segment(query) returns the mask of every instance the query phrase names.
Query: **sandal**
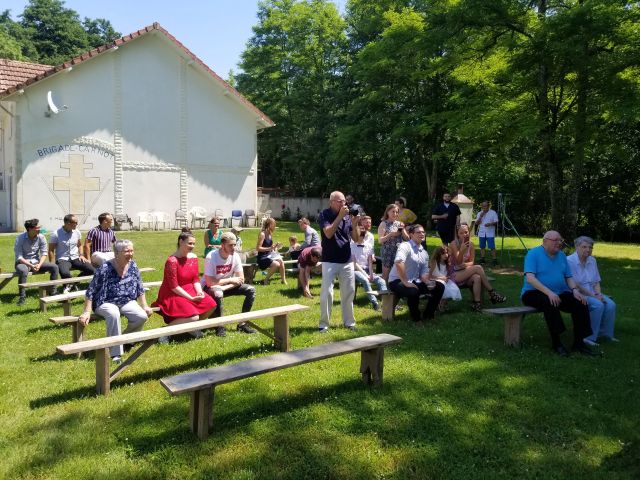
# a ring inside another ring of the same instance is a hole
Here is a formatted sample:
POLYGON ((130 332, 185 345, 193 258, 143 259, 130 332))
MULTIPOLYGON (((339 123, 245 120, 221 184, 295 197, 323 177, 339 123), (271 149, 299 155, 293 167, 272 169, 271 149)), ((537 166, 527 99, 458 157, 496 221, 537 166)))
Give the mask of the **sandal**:
POLYGON ((472 302, 471 303, 471 310, 478 313, 482 312, 482 304, 483 303, 474 301, 472 302))
POLYGON ((501 303, 505 302, 507 297, 501 294, 500 294, 494 290, 489 291, 490 299, 490 300, 492 304, 501 303))

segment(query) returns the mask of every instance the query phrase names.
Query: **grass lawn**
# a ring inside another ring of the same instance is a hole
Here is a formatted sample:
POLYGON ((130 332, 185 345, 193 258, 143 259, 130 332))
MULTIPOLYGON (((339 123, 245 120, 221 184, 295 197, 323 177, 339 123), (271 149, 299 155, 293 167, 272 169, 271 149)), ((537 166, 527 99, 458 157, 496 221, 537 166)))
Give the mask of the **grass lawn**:
MULTIPOLYGON (((341 328, 339 304, 334 305, 330 334, 317 334, 319 278, 312 279, 313 300, 299 296, 293 278, 283 287, 276 276, 270 286, 259 285, 255 309, 294 303, 308 304, 312 310, 291 316, 292 349, 363 335, 385 332, 403 337, 403 343, 386 349, 384 386, 371 390, 360 382, 359 355, 342 356, 224 385, 216 389, 214 431, 206 442, 200 442, 188 429, 188 396, 170 397, 158 381, 165 376, 275 353, 263 335, 247 335, 233 331, 223 340, 210 333, 201 339, 154 346, 113 383, 111 396, 98 398, 94 393, 95 372, 92 358, 63 357, 55 353, 55 346, 71 341, 69 328, 52 325, 46 318, 61 314, 61 307, 52 307, 47 315, 38 311, 37 291, 31 289, 25 307, 16 307, 17 283, 14 279, 0 294, 0 479, 133 479, 396 478, 478 478, 639 479, 640 471, 640 249, 635 245, 597 243, 595 247, 605 290, 618 304, 616 331, 620 344, 603 343, 604 358, 561 358, 550 353, 548 333, 540 314, 526 317, 522 349, 504 347, 502 319, 469 312, 469 294, 425 329, 413 328, 405 308, 393 322, 383 324, 359 288, 356 304, 357 333, 341 328)), ((119 237, 134 240, 137 265, 155 267, 157 271, 143 274, 144 280, 161 280, 164 261, 174 248, 177 232, 119 232, 119 237)), ((518 305, 522 277, 514 273, 501 274, 492 272, 497 290, 509 296, 506 305, 518 305)), ((518 239, 506 238, 502 261, 521 270, 523 250, 518 239)), ((12 271, 14 235, 1 235, 0 264, 4 271, 12 271)), ((286 246, 289 233, 300 233, 292 222, 277 230, 275 237, 286 246)), ((87 338, 104 337, 104 321, 91 322, 87 338)), ((242 297, 232 297, 225 302, 226 312, 239 312, 242 297)), ((254 246, 257 230, 243 231, 244 247, 254 246)), ((145 328, 162 326, 161 318, 154 314, 145 328)), ((525 238, 528 247, 541 243, 538 239, 525 238)), ((438 243, 436 238, 428 237, 429 251, 438 243)), ((156 298, 157 288, 149 293, 149 302, 156 298)), ((82 311, 78 300, 72 311, 82 311)), ((203 234, 197 234, 199 252, 203 234)))

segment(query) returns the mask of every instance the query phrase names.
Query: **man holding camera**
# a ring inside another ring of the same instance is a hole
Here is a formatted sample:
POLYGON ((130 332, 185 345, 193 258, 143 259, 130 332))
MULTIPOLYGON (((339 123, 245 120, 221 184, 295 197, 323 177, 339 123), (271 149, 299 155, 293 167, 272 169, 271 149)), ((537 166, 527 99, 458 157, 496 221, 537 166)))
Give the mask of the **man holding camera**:
POLYGON ((333 282, 335 278, 339 278, 341 300, 342 318, 345 327, 352 330, 356 330, 353 306, 353 301, 355 293, 355 281, 354 268, 351 259, 351 252, 350 241, 359 242, 360 234, 357 223, 359 213, 355 208, 351 212, 346 205, 345 195, 341 192, 335 191, 330 194, 330 206, 319 214, 318 221, 321 232, 322 260, 322 282, 320 300, 321 312, 319 330, 322 334, 328 332, 333 301, 333 282))

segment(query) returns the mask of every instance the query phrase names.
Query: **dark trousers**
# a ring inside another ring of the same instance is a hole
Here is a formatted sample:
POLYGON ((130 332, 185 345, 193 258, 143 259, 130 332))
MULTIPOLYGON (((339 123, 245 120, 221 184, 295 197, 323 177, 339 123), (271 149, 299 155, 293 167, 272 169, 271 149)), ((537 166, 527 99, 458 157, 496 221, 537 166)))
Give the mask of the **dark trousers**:
MULTIPOLYGON (((437 229, 438 234, 441 240, 444 245, 448 245, 450 243, 455 239, 456 235, 456 228, 454 224, 453 227, 449 227, 441 229, 437 229)), ((426 239, 425 244, 426 246, 426 239)))
POLYGON ((85 263, 78 258, 71 260, 58 260, 57 263, 59 270, 61 278, 65 279, 71 277, 71 270, 80 270, 81 273, 78 276, 94 275, 95 269, 90 262, 85 263))
MULTIPOLYGON (((57 280, 59 271, 58 266, 52 263, 44 262, 41 266, 38 272, 31 272, 37 274, 50 273, 50 280, 57 280)), ((15 269, 17 273, 18 283, 26 283, 27 281, 28 274, 31 270, 27 265, 20 263, 15 263, 15 269)), ((25 289, 23 287, 19 287, 19 295, 23 297, 26 295, 25 289)))
POLYGON ((213 317, 222 317, 224 314, 224 309, 223 305, 224 301, 224 297, 239 295, 245 296, 242 308, 242 314, 251 311, 255 299, 256 293, 255 287, 247 284, 243 284, 241 285, 224 291, 222 296, 218 296, 214 294, 214 290, 211 288, 207 288, 203 291, 212 296, 217 303, 217 307, 212 316, 213 317))
POLYGON ((426 319, 433 319, 435 312, 444 292, 444 285, 439 282, 435 282, 434 288, 429 290, 423 282, 411 282, 418 288, 412 288, 404 286, 400 280, 393 280, 388 284, 388 288, 399 296, 407 298, 407 303, 412 320, 419 321, 423 318, 426 319), (419 296, 430 293, 426 307, 421 318, 419 308, 419 296))
POLYGON ((583 344, 583 339, 591 334, 590 320, 588 306, 575 299, 572 292, 565 292, 559 295, 561 302, 559 306, 553 306, 550 302, 548 296, 537 290, 531 290, 525 292, 522 296, 522 301, 524 305, 533 307, 543 312, 546 323, 551 336, 553 347, 557 346, 560 342, 559 337, 566 329, 560 312, 570 313, 572 318, 573 324, 574 346, 579 346, 583 344))

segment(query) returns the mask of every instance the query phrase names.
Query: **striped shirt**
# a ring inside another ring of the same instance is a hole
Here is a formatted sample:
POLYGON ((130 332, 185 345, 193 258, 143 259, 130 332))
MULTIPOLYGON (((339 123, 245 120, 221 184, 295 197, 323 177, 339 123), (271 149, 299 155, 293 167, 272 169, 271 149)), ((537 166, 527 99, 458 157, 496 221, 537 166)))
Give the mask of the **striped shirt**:
POLYGON ((98 252, 111 252, 113 243, 117 240, 115 233, 112 229, 103 230, 99 225, 89 230, 85 239, 91 243, 91 254, 98 252))

